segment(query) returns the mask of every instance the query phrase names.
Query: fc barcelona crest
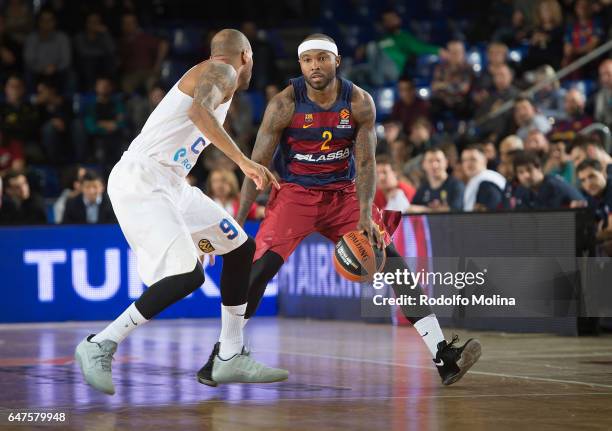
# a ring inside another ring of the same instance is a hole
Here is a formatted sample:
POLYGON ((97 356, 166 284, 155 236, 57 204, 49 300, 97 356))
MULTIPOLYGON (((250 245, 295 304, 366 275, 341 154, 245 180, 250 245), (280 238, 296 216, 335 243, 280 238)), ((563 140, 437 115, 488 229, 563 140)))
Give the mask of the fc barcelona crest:
POLYGON ((304 123, 312 123, 314 121, 312 113, 306 113, 304 119, 304 123))

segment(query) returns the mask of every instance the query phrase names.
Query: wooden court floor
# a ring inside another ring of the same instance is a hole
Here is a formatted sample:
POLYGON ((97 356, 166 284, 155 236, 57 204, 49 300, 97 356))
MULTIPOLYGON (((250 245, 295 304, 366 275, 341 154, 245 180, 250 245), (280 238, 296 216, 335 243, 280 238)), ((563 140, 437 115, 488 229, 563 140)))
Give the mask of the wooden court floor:
POLYGON ((198 384, 193 376, 207 358, 219 331, 219 320, 200 320, 154 321, 133 333, 119 348, 113 366, 117 393, 111 397, 96 392, 84 384, 72 358, 74 346, 90 331, 102 328, 103 322, 24 325, 0 325, 0 406, 4 413, 0 429, 83 430, 267 430, 470 430, 612 430, 612 336, 573 338, 545 335, 458 332, 462 339, 476 335, 483 343, 483 356, 470 374, 453 386, 443 387, 422 342, 412 328, 395 328, 387 325, 266 318, 256 318, 247 326, 247 334, 254 356, 268 364, 289 369, 291 374, 288 382, 266 385, 229 385, 212 388, 198 384), (24 408, 66 413, 68 422, 61 425, 29 426, 6 422, 6 412, 24 408))

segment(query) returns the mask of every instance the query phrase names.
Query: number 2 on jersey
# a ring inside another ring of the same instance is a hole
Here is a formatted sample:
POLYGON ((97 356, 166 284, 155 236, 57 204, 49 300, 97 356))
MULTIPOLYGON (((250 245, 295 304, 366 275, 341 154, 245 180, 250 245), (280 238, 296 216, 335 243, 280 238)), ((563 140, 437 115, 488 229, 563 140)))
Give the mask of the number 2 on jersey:
POLYGON ((324 138, 325 139, 321 147, 321 151, 329 151, 330 149, 329 142, 331 141, 333 137, 331 132, 329 131, 324 131, 322 134, 322 138, 324 138))

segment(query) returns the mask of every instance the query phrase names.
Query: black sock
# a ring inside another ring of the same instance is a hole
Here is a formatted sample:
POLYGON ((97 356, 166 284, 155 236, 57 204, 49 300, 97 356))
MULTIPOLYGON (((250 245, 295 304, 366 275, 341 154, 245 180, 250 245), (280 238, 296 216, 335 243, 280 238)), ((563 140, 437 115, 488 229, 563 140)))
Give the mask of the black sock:
POLYGON ((170 276, 163 279, 150 286, 140 297, 135 303, 137 310, 148 320, 149 320, 163 310, 183 298, 190 294, 202 285, 204 281, 204 272, 201 264, 198 261, 193 271, 186 273, 170 276))
POLYGON ((246 242, 239 247, 223 256, 223 266, 220 284, 221 296, 223 305, 228 306, 234 306, 241 305, 247 302, 248 293, 252 262, 256 247, 253 238, 248 237, 246 242))
MULTIPOLYGON (((397 298, 403 295, 417 298, 416 305, 411 306, 407 305, 400 306, 402 312, 407 319, 413 324, 419 320, 433 313, 432 308, 428 305, 420 305, 418 301, 419 295, 423 294, 422 288, 418 285, 412 290, 408 285, 402 284, 401 285, 393 284, 392 287, 397 298)), ((388 273, 386 272, 395 273, 398 269, 402 272, 406 269, 410 270, 402 256, 398 253, 393 244, 390 244, 386 249, 386 261, 383 272, 388 273)))
POLYGON ((275 252, 267 251, 264 255, 253 264, 249 286, 247 309, 245 313, 245 318, 248 319, 255 313, 264 294, 269 281, 274 277, 284 263, 283 258, 275 252))

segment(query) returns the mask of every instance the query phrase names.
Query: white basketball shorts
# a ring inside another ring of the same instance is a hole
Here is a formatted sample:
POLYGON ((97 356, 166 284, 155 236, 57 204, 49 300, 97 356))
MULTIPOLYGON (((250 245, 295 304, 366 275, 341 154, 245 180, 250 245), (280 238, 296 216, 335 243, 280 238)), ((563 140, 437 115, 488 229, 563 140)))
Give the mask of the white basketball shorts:
POLYGON ((108 191, 115 214, 128 243, 136 256, 138 272, 143 282, 149 286, 166 277, 193 271, 198 258, 206 253, 222 255, 234 250, 246 241, 247 235, 238 223, 223 209, 197 188, 189 185, 184 178, 179 177, 156 161, 144 155, 126 151, 111 172, 108 182, 108 191))

